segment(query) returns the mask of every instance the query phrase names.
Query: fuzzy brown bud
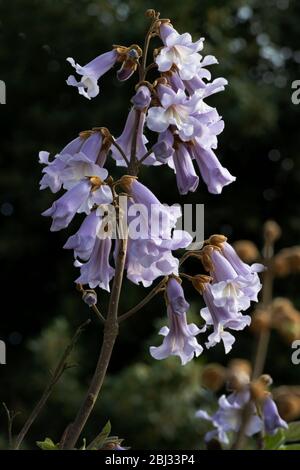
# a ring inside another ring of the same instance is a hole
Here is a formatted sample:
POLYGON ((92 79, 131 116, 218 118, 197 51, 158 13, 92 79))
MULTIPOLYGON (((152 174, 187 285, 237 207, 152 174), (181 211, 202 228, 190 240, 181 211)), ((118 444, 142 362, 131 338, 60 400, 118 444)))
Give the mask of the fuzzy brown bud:
POLYGON ((219 364, 210 364, 205 367, 204 368, 201 377, 201 382, 203 386, 204 387, 215 392, 221 389, 225 382, 226 376, 226 369, 222 366, 219 364))
POLYGON ((280 226, 276 222, 272 220, 269 220, 265 222, 264 227, 264 239, 270 243, 273 243, 280 238, 281 234, 281 230, 280 226))
POLYGON ((257 247, 252 241, 246 240, 238 240, 240 241, 236 241, 233 245, 237 253, 242 260, 247 263, 252 263, 258 259, 260 255, 259 256, 259 251, 257 247))
POLYGON ((234 359, 229 362, 227 369, 227 388, 230 390, 234 390, 236 391, 241 390, 250 382, 250 378, 252 370, 251 364, 249 361, 242 359, 234 359))

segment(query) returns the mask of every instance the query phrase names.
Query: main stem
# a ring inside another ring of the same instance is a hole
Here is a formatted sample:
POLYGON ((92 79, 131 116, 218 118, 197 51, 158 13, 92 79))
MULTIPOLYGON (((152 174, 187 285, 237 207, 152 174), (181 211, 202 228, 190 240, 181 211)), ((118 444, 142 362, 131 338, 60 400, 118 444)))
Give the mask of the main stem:
MULTIPOLYGON (((97 365, 92 381, 75 419, 66 429, 62 438, 61 445, 61 449, 72 449, 74 448, 83 429, 93 409, 102 387, 110 361, 115 342, 117 337, 119 328, 118 313, 119 302, 124 272, 127 249, 127 234, 119 239, 119 248, 114 278, 107 316, 104 326, 103 340, 97 365)), ((133 176, 137 176, 138 170, 138 164, 136 156, 137 138, 141 111, 136 110, 136 114, 135 129, 132 140, 130 162, 126 159, 128 166, 128 173, 133 176)), ((140 69, 140 80, 144 79, 146 71, 147 54, 153 28, 155 21, 154 19, 146 36, 142 61, 140 69)))
POLYGON ((73 449, 93 409, 103 384, 111 357, 113 349, 118 333, 118 308, 122 283, 124 270, 127 247, 127 238, 119 239, 119 248, 116 266, 116 271, 113 283, 107 316, 104 327, 103 340, 99 358, 94 375, 86 395, 74 421, 67 430, 65 438, 62 444, 62 449, 73 449))
MULTIPOLYGON (((265 309, 270 305, 273 295, 273 283, 274 277, 272 268, 273 246, 273 242, 266 241, 264 249, 265 260, 265 264, 267 269, 264 273, 263 280, 262 305, 265 309)), ((253 379, 258 378, 263 372, 266 360, 269 345, 270 337, 270 327, 261 331, 259 336, 254 364, 253 373, 253 379)))

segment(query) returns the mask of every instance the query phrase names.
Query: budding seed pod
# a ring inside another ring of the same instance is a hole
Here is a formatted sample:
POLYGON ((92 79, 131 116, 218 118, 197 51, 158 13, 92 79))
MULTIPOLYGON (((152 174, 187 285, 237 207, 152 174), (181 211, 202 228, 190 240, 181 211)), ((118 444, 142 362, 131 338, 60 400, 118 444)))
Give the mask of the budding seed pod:
POLYGON ((300 415, 300 397, 292 393, 287 392, 287 393, 277 396, 274 394, 275 401, 278 408, 279 413, 282 418, 287 421, 291 421, 297 419, 300 415))
POLYGON ((91 307, 97 303, 97 295, 95 291, 93 290, 85 290, 83 293, 82 298, 85 303, 90 307, 91 307))
POLYGON ((236 241, 233 245, 238 255, 244 262, 248 263, 252 263, 258 259, 260 255, 259 256, 259 251, 257 247, 252 241, 246 240, 238 240, 240 241, 236 241))
POLYGON ((227 241, 227 237, 221 234, 215 234, 211 236, 210 237, 208 241, 209 244, 216 246, 221 248, 223 243, 227 241))
POLYGON ((229 362, 227 369, 227 389, 232 390, 238 391, 243 389, 250 382, 250 378, 252 371, 252 367, 250 362, 246 360, 242 359, 234 359, 229 362))
POLYGON ((206 388, 215 392, 216 392, 222 388, 225 382, 226 376, 226 369, 222 366, 219 364, 210 364, 205 367, 204 368, 201 376, 201 380, 202 386, 206 388))
POLYGON ((282 232, 280 226, 275 221, 271 220, 268 221, 264 223, 264 238, 271 243, 273 243, 280 238, 282 232))
POLYGON ((269 329, 271 326, 271 313, 270 309, 267 309, 257 308, 254 312, 252 316, 252 321, 250 326, 250 330, 255 334, 258 334, 269 329))

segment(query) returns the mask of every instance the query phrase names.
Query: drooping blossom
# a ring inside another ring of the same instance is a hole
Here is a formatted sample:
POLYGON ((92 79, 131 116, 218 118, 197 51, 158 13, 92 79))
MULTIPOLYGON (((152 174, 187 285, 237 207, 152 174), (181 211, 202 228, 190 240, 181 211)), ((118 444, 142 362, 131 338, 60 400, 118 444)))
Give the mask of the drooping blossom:
POLYGON ((192 41, 191 34, 187 33, 180 35, 168 22, 163 22, 161 25, 159 30, 161 38, 165 46, 160 51, 158 55, 156 56, 155 61, 158 66, 158 70, 161 72, 169 71, 174 65, 177 67, 180 76, 182 80, 191 80, 197 73, 198 68, 199 70, 201 59, 201 55, 197 53, 202 50, 204 38, 200 38, 197 42, 193 43, 192 41))
POLYGON ((246 389, 239 392, 235 392, 226 397, 224 394, 218 400, 219 407, 216 413, 211 416, 204 410, 200 410, 196 412, 196 417, 211 422, 215 429, 208 432, 205 436, 205 441, 208 442, 213 439, 217 439, 224 444, 229 444, 228 432, 233 432, 237 433, 240 429, 243 419, 243 412, 246 405, 250 404, 250 414, 244 431, 246 436, 251 436, 261 431, 263 427, 263 421, 257 414, 256 406, 252 402, 250 403, 250 390, 246 389))
POLYGON ((50 231, 57 231, 67 227, 77 212, 79 213, 84 212, 88 215, 94 204, 108 204, 112 202, 112 193, 110 187, 103 182, 108 176, 107 170, 93 163, 84 154, 80 153, 69 159, 61 173, 61 179, 63 186, 68 191, 55 202, 54 202, 51 208, 41 214, 45 216, 50 216, 54 219, 50 231))
MULTIPOLYGON (((132 99, 133 106, 129 112, 123 132, 116 140, 117 143, 121 148, 130 161, 132 150, 133 140, 136 134, 135 155, 139 161, 147 152, 146 144, 149 142, 144 134, 145 116, 144 108, 147 108, 151 100, 151 94, 147 86, 140 86, 132 99)), ((120 151, 113 145, 111 149, 112 153, 112 157, 115 159, 118 166, 126 166, 126 163, 120 151)), ((151 154, 142 162, 146 165, 157 164, 154 154, 151 154)))
POLYGON ((195 172, 191 156, 188 151, 186 145, 183 143, 178 143, 175 148, 173 156, 173 160, 175 169, 177 184, 179 193, 185 195, 190 191, 195 192, 198 186, 199 182, 199 178, 195 172))
POLYGON ((96 240, 89 260, 85 263, 76 263, 80 268, 80 275, 75 282, 79 284, 88 284, 91 289, 93 289, 98 286, 103 289, 110 291, 109 282, 113 278, 115 270, 109 263, 112 242, 109 237, 103 238, 96 237, 96 240))
POLYGON ((90 214, 86 216, 78 231, 74 235, 70 236, 64 246, 65 249, 74 249, 74 257, 83 260, 88 260, 93 250, 94 246, 96 242, 96 238, 101 225, 102 219, 98 214, 96 210, 93 210, 90 214))
POLYGON ((176 222, 181 216, 181 211, 178 206, 170 207, 162 204, 148 188, 132 177, 124 176, 121 180, 121 186, 129 195, 132 202, 141 206, 143 212, 141 216, 143 224, 145 228, 141 234, 136 234, 131 231, 131 223, 130 208, 128 217, 129 227, 129 236, 126 262, 127 276, 131 281, 137 284, 141 282, 145 287, 150 286, 157 277, 168 275, 172 273, 178 274, 179 260, 174 257, 172 252, 180 248, 185 248, 192 242, 192 238, 187 232, 180 230, 175 230, 176 222))
MULTIPOLYGON (((201 145, 201 138, 196 138, 190 148, 193 156, 199 168, 202 178, 206 184, 209 192, 213 194, 221 194, 223 187, 235 181, 237 179, 231 175, 229 171, 221 165, 213 150, 210 147, 206 148, 201 145)), ((208 140, 207 135, 205 138, 206 142, 208 140)), ((216 135, 214 133, 213 137, 216 135)), ((211 135, 208 137, 211 138, 211 135)))
POLYGON ((210 348, 222 341, 224 345, 226 355, 230 351, 235 340, 234 336, 226 330, 228 329, 235 330, 242 330, 251 323, 251 317, 247 315, 242 315, 241 311, 230 311, 227 307, 215 305, 214 298, 212 292, 212 286, 208 282, 205 286, 203 293, 203 297, 206 304, 206 307, 200 310, 201 317, 205 320, 205 326, 201 331, 205 331, 207 327, 213 326, 213 332, 208 336, 208 340, 205 347, 210 348))
POLYGON ((147 119, 147 125, 150 130, 161 133, 165 131, 171 126, 175 126, 177 133, 182 141, 187 141, 191 140, 201 133, 202 128, 201 119, 202 114, 207 114, 211 113, 213 109, 202 100, 202 90, 196 92, 191 96, 187 96, 181 88, 176 92, 169 86, 160 84, 157 88, 161 106, 154 106, 149 109, 147 119))
POLYGON ((182 365, 184 365, 188 362, 202 353, 203 349, 197 341, 196 336, 200 331, 196 325, 187 323, 186 312, 188 310, 189 306, 184 297, 184 293, 182 287, 176 279, 170 278, 168 281, 166 290, 167 298, 167 311, 169 323, 169 327, 165 326, 158 333, 164 337, 162 345, 157 347, 150 347, 150 354, 156 359, 161 360, 174 355, 180 357, 182 365))
POLYGON ((72 158, 77 154, 84 154, 92 163, 96 163, 101 166, 103 166, 106 155, 105 151, 102 157, 101 153, 103 144, 103 140, 101 132, 97 131, 85 131, 80 133, 78 137, 73 140, 62 149, 60 153, 56 155, 52 161, 49 161, 49 152, 43 151, 39 152, 39 161, 41 164, 46 165, 42 170, 43 176, 40 182, 40 189, 42 190, 48 188, 54 193, 58 192, 61 188, 63 183, 63 171, 72 158))
POLYGON ((280 428, 288 429, 288 424, 280 416, 276 405, 270 394, 265 399, 262 406, 263 419, 265 432, 270 435, 274 435, 280 428))
POLYGON ((81 77, 79 83, 74 76, 70 75, 67 80, 67 84, 78 88, 79 94, 89 99, 93 98, 98 95, 99 91, 99 87, 98 82, 99 78, 101 77, 114 66, 118 59, 118 54, 115 48, 113 50, 100 55, 84 66, 81 66, 75 62, 73 58, 69 57, 67 60, 81 77))

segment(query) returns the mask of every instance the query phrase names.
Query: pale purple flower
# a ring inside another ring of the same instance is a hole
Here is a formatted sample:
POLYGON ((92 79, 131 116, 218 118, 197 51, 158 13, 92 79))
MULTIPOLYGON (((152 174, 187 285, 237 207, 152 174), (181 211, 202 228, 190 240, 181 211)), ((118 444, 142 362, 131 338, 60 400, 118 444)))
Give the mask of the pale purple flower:
POLYGON ((97 235, 103 218, 98 215, 96 209, 90 213, 90 214, 86 216, 78 231, 74 235, 70 236, 64 246, 65 249, 74 249, 74 258, 79 258, 85 261, 89 259, 93 250, 96 240, 97 235))
POLYGON ((137 90, 136 94, 135 94, 131 100, 132 104, 133 104, 135 109, 142 110, 143 110, 148 107, 151 101, 151 94, 149 88, 146 86, 140 86, 137 90))
POLYGON ((266 269, 265 266, 259 263, 255 263, 250 266, 242 261, 232 246, 227 242, 222 243, 222 252, 224 256, 229 262, 239 276, 249 281, 247 287, 247 294, 252 301, 258 301, 257 297, 260 290, 262 286, 261 285, 259 277, 257 273, 262 272, 266 269))
POLYGON ((144 220, 145 230, 143 233, 131 234, 131 218, 128 216, 129 226, 129 234, 128 249, 126 261, 127 277, 133 282, 137 284, 141 282, 145 287, 150 286, 157 277, 168 275, 173 273, 178 274, 179 260, 173 256, 172 252, 180 248, 185 248, 192 242, 192 238, 187 232, 180 230, 174 230, 178 219, 181 217, 181 209, 177 206, 168 206, 161 204, 154 194, 144 185, 136 180, 129 178, 129 181, 125 178, 124 188, 128 193, 130 197, 131 203, 142 205, 145 213, 143 216, 144 220))
POLYGON ((61 173, 61 180, 64 187, 67 191, 63 196, 53 203, 52 207, 41 215, 53 217, 53 222, 51 228, 52 231, 57 231, 68 226, 76 212, 89 214, 94 205, 109 204, 112 202, 112 195, 111 188, 102 181, 108 176, 108 171, 91 162, 82 152, 69 159, 61 173), (98 182, 98 187, 93 185, 93 178, 98 182))
POLYGON ((80 275, 75 282, 81 284, 88 284, 90 287, 92 289, 98 286, 103 289, 110 291, 109 282, 113 278, 114 274, 114 269, 110 266, 109 262, 109 258, 111 249, 112 242, 110 238, 101 238, 101 239, 97 237, 94 247, 89 260, 85 263, 80 266, 80 275))
POLYGON ((150 354, 156 359, 161 360, 173 355, 180 357, 182 365, 184 365, 195 357, 197 357, 202 353, 203 349, 197 341, 196 336, 200 331, 196 325, 187 323, 186 314, 186 309, 190 306, 185 300, 183 291, 181 285, 173 277, 168 281, 167 290, 167 294, 168 302, 167 311, 169 322, 169 327, 165 326, 158 333, 164 337, 162 345, 158 347, 150 347, 150 354), (178 286, 175 285, 176 282, 178 286))
MULTIPOLYGON (((47 166, 42 170, 43 176, 40 182, 40 189, 45 189, 49 187, 52 192, 55 193, 61 189, 63 182, 62 177, 62 173, 66 166, 73 156, 79 153, 84 154, 91 162, 99 164, 99 156, 101 155, 102 141, 102 136, 100 132, 96 131, 90 131, 87 135, 83 133, 73 140, 62 149, 60 153, 56 155, 52 161, 49 161, 49 152, 43 151, 39 152, 39 162, 47 166)), ((105 159, 101 158, 102 164, 99 166, 103 166, 105 159)))
POLYGON ((175 170, 178 189, 180 194, 185 195, 190 191, 195 192, 198 186, 199 182, 199 178, 196 174, 191 157, 184 143, 179 143, 176 147, 173 155, 173 159, 175 170))
POLYGON ((75 69, 78 74, 82 76, 79 82, 78 82, 73 75, 69 76, 67 80, 67 84, 78 88, 79 94, 89 99, 93 98, 98 95, 99 91, 98 79, 102 76, 114 66, 118 58, 118 53, 114 48, 113 50, 100 55, 84 66, 83 67, 75 63, 74 59, 69 57, 67 60, 75 69))
POLYGON ((262 409, 263 415, 264 428, 266 433, 270 435, 274 435, 279 428, 288 429, 288 424, 280 416, 276 405, 274 401, 270 395, 264 401, 262 409))
POLYGON ((209 336, 206 344, 207 348, 213 347, 217 344, 222 341, 224 345, 226 355, 230 351, 235 340, 234 336, 225 329, 237 330, 241 330, 250 325, 251 319, 249 315, 243 315, 238 311, 231 311, 225 306, 215 306, 215 299, 212 293, 213 286, 207 283, 203 293, 203 297, 207 307, 201 309, 200 314, 205 321, 205 325, 201 331, 205 331, 208 326, 213 326, 213 331, 209 336))
POLYGON ((181 88, 176 93, 170 86, 159 85, 157 89, 159 98, 162 106, 154 106, 149 109, 147 119, 147 125, 150 130, 161 133, 167 130, 171 126, 175 126, 179 136, 183 141, 189 141, 196 137, 202 130, 202 126, 201 119, 198 118, 203 114, 207 115, 206 120, 210 118, 212 108, 204 103, 201 96, 202 92, 196 92, 191 96, 189 98, 181 88))
MULTIPOLYGON (((130 160, 134 134, 135 134, 136 123, 136 119, 138 115, 138 123, 136 145, 136 156, 139 160, 146 154, 147 150, 146 145, 148 141, 143 132, 145 120, 145 113, 140 113, 133 107, 129 112, 125 125, 124 129, 122 133, 116 140, 116 141, 123 151, 129 160, 130 160)), ((127 166, 122 155, 116 147, 112 145, 111 149, 112 153, 112 157, 116 160, 117 166, 127 166)), ((143 163, 146 165, 151 165, 155 163, 155 157, 151 153, 143 163)))
MULTIPOLYGON (((238 275, 226 258, 215 248, 211 253, 211 258, 214 268, 211 274, 213 278, 213 283, 211 286, 211 291, 214 298, 214 304, 218 307, 225 307, 229 312, 234 313, 239 311, 248 309, 250 305, 250 300, 247 290, 247 282, 243 277, 238 275)), ((260 284, 259 288, 261 288, 260 284)))
POLYGON ((189 80, 195 76, 200 66, 201 56, 197 53, 203 49, 203 45, 204 37, 194 43, 192 41, 191 35, 187 33, 181 35, 168 23, 163 23, 160 27, 160 35, 162 40, 165 45, 160 51, 158 55, 156 56, 155 61, 158 66, 158 70, 161 72, 169 71, 175 64, 182 80, 189 80))
POLYGON ((50 230, 53 231, 58 231, 62 229, 67 227, 76 214, 85 203, 90 194, 91 190, 91 184, 88 180, 84 180, 79 182, 68 191, 56 201, 52 204, 51 208, 50 208, 42 213, 43 216, 49 216, 53 218, 53 221, 50 230))
POLYGON ((184 292, 182 287, 179 281, 174 278, 170 277, 168 281, 166 290, 168 302, 173 312, 179 315, 184 313, 188 311, 189 307, 190 307, 184 296, 184 292))
MULTIPOLYGON (((243 417, 243 409, 250 401, 250 393, 248 389, 238 392, 234 392, 227 397, 223 394, 218 401, 219 407, 216 413, 211 416, 204 410, 200 410, 196 412, 196 417, 202 419, 206 420, 211 422, 216 429, 207 433, 205 437, 206 442, 210 441, 212 438, 216 438, 223 444, 229 444, 228 432, 238 432, 241 426, 243 417)), ((249 418, 245 429, 245 433, 247 436, 251 436, 261 431, 263 426, 262 420, 257 415, 256 409, 253 403, 250 404, 252 413, 249 418)))
POLYGON ((200 143, 200 139, 196 138, 193 145, 191 149, 194 157, 197 163, 202 177, 207 186, 209 192, 213 194, 221 194, 223 187, 231 183, 237 179, 230 174, 228 170, 221 165, 215 154, 211 148, 204 148, 200 143))

